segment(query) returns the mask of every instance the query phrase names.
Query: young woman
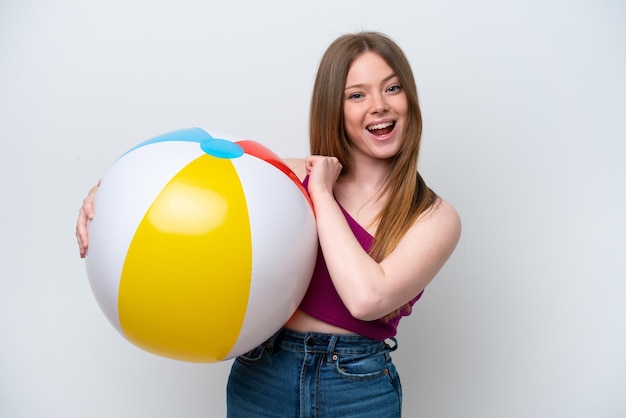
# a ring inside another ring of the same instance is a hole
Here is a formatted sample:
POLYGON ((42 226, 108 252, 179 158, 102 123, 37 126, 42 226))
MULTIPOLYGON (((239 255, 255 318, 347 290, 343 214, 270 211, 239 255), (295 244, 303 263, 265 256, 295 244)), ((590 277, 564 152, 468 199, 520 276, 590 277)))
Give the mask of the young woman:
MULTIPOLYGON (((387 36, 372 31, 341 36, 332 43, 323 55, 315 82, 310 112, 310 134, 311 156, 303 160, 285 160, 307 187, 315 209, 320 251, 310 286, 298 310, 282 329, 265 343, 234 361, 227 387, 228 417, 398 417, 401 413, 402 392, 399 378, 389 353, 397 348, 395 337, 399 319, 410 314, 413 305, 453 252, 461 232, 460 220, 455 210, 428 188, 417 169, 422 123, 415 82, 410 66, 402 50, 387 36)), ((86 223, 93 215, 92 201, 97 189, 94 185, 81 208, 76 229, 81 256, 85 255, 88 243, 86 223)))

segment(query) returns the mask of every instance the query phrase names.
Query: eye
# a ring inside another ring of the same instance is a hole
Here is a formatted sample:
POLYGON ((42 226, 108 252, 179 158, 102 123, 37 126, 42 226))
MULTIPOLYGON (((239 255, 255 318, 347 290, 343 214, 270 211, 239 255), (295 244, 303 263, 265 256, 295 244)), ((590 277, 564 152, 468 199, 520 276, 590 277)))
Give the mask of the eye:
POLYGON ((364 97, 362 93, 352 93, 347 96, 348 101, 349 100, 356 100, 360 99, 364 97))
POLYGON ((397 93, 401 91, 402 91, 402 86, 398 84, 393 84, 395 85, 392 85, 387 88, 387 92, 393 93, 397 93))

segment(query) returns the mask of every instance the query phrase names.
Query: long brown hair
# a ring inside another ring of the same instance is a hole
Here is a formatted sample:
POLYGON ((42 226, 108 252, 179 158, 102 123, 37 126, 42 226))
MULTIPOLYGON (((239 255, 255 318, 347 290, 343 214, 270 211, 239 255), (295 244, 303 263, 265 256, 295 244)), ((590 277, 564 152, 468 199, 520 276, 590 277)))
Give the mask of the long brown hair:
POLYGON ((344 128, 344 113, 343 109, 345 85, 348 72, 355 59, 367 50, 379 54, 393 70, 404 90, 408 103, 408 120, 401 147, 393 159, 392 169, 386 181, 381 195, 387 196, 387 200, 375 220, 378 224, 370 254, 377 261, 384 259, 397 245, 419 216, 437 202, 438 197, 426 184, 417 169, 422 128, 422 120, 414 77, 409 63, 405 55, 398 45, 386 35, 376 32, 363 32, 354 34, 347 34, 338 38, 328 47, 321 60, 314 85, 310 111, 310 150, 312 155, 336 156, 343 166, 342 175, 352 171, 351 146, 344 128))

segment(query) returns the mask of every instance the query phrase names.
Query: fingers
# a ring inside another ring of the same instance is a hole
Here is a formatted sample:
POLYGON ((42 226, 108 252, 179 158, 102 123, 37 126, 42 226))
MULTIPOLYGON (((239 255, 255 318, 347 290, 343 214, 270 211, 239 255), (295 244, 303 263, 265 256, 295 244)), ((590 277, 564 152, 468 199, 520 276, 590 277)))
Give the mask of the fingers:
POLYGON ((93 186, 89 191, 87 196, 84 198, 82 207, 81 208, 86 216, 87 220, 92 220, 94 215, 93 204, 96 194, 100 184, 100 181, 98 184, 93 186))
POLYGON ((342 167, 341 163, 339 161, 336 157, 332 157, 316 155, 312 155, 305 159, 305 167, 308 175, 315 166, 322 167, 327 170, 331 170, 335 172, 340 171, 342 167))
POLYGON ((305 168, 307 175, 309 175, 311 171, 314 164, 315 159, 314 157, 316 156, 311 156, 305 159, 305 168))
POLYGON ((309 157, 305 161, 305 165, 309 180, 308 191, 311 196, 332 194, 334 186, 341 171, 342 166, 338 159, 334 157, 330 157, 314 155, 309 157))
POLYGON ((88 245, 87 221, 87 216, 83 207, 79 208, 79 214, 76 226, 76 236, 79 249, 80 258, 84 258, 86 256, 88 245))
POLYGON ((76 225, 76 236, 79 249, 79 253, 81 258, 85 257, 87 253, 89 241, 88 232, 88 227, 87 229, 88 222, 92 220, 94 215, 94 210, 93 203, 98 189, 100 185, 100 181, 90 189, 86 197, 84 198, 83 203, 79 210, 79 213, 76 225))

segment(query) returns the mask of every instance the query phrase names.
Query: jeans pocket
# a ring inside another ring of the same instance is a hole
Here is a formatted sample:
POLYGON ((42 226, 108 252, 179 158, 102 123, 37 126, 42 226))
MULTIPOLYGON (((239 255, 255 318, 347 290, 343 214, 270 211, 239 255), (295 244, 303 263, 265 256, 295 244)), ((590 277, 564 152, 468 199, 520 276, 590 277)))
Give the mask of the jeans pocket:
POLYGON ((269 351, 270 346, 269 342, 266 342, 243 354, 237 357, 235 360, 246 365, 254 365, 258 364, 263 360, 265 356, 269 351))
POLYGON ((390 356, 385 352, 377 352, 379 353, 355 355, 337 355, 335 361, 335 370, 340 376, 345 378, 366 380, 389 374, 389 368, 391 361, 390 356))

